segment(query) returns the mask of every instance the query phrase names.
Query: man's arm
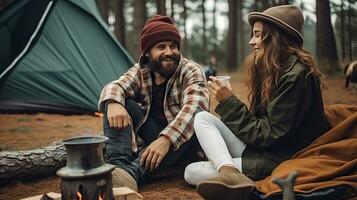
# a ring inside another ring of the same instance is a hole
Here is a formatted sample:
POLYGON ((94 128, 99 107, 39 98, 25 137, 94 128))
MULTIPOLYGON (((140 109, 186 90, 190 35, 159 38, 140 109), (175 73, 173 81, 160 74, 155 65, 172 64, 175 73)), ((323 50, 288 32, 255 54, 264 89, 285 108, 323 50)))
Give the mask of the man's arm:
POLYGON ((131 124, 131 118, 128 113, 124 106, 119 103, 115 102, 109 102, 109 103, 107 106, 107 116, 109 123, 110 127, 117 130, 121 130, 125 128, 130 124, 131 124))
POLYGON ((141 89, 141 75, 140 68, 138 64, 137 64, 131 68, 123 75, 117 80, 113 81, 105 86, 102 91, 100 97, 98 104, 98 107, 99 111, 104 112, 106 108, 106 104, 108 103, 109 102, 107 101, 120 103, 121 105, 125 106, 125 99, 127 98, 131 98, 136 99, 137 95, 138 96, 141 89))
POLYGON ((131 98, 135 99, 135 97, 139 95, 139 93, 141 86, 140 79, 141 81, 140 74, 140 67, 135 66, 130 69, 122 76, 119 79, 108 84, 102 90, 100 99, 98 105, 101 112, 107 111, 107 117, 111 128, 115 129, 120 130, 126 127, 131 123, 131 119, 125 108, 125 98, 131 98))

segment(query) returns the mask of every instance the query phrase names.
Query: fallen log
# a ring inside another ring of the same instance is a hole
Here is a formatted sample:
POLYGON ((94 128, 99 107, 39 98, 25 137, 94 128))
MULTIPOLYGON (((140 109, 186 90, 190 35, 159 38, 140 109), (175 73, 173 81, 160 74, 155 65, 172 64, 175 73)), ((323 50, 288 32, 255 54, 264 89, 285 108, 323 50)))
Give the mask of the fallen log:
POLYGON ((18 181, 27 180, 44 177, 55 174, 58 169, 65 166, 66 162, 66 151, 64 146, 61 142, 58 142, 46 147, 38 149, 22 151, 0 151, 0 186, 3 186, 7 184, 12 181, 18 181))

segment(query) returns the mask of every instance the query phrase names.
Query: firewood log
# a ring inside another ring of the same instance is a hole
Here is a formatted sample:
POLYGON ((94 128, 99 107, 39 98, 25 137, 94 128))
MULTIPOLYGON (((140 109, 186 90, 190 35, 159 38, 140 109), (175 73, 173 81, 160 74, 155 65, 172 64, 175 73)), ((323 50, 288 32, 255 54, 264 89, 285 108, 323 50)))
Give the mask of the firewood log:
POLYGON ((9 182, 17 180, 17 181, 28 180, 36 178, 39 178, 51 175, 55 175, 56 171, 60 168, 65 166, 66 162, 66 151, 64 145, 61 143, 57 142, 47 147, 31 150, 21 151, 0 151, 0 187, 9 183, 9 182))

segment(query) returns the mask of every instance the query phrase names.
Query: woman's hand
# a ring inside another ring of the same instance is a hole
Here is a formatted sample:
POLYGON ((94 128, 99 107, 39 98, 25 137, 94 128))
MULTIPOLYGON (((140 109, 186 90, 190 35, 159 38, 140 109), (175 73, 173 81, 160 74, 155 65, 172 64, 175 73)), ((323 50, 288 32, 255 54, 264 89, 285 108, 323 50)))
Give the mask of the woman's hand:
POLYGON ((215 78, 217 77, 211 76, 209 77, 210 81, 208 81, 208 86, 210 91, 214 97, 217 101, 221 102, 233 95, 233 94, 230 83, 225 83, 222 81, 215 78))

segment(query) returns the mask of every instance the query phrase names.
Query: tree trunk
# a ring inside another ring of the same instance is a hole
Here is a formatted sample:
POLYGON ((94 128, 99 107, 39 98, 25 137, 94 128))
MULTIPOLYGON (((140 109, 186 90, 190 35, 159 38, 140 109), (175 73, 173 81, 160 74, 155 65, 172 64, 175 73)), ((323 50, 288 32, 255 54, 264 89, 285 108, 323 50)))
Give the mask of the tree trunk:
POLYGON ((338 62, 336 45, 335 38, 331 22, 331 17, 330 19, 331 14, 330 9, 329 0, 317 0, 316 3, 316 13, 317 19, 316 28, 316 32, 317 40, 316 38, 317 59, 320 67, 326 69, 326 72, 335 72, 338 68, 338 62))
POLYGON ((135 60, 137 60, 141 54, 140 45, 139 40, 140 42, 140 36, 142 29, 143 28, 147 17, 146 16, 146 0, 134 0, 134 7, 133 26, 133 32, 136 36, 136 39, 132 41, 132 45, 135 47, 136 51, 135 56, 135 60))
POLYGON ((341 0, 340 10, 341 14, 341 27, 340 31, 341 35, 341 59, 344 60, 345 58, 345 33, 344 31, 345 27, 345 23, 344 6, 344 0, 341 0))
MULTIPOLYGON (((213 46, 212 55, 210 59, 212 59, 212 57, 216 59, 217 57, 217 35, 216 18, 216 6, 217 0, 214 0, 213 5, 214 3, 212 12, 213 18, 213 23, 212 27, 213 31, 213 46)), ((213 65, 212 63, 209 64, 213 65)), ((212 67, 217 67, 215 66, 214 66, 212 67)))
POLYGON ((175 12, 174 7, 175 1, 173 0, 170 1, 171 12, 171 16, 172 20, 175 20, 175 12))
POLYGON ((182 0, 183 12, 182 10, 183 22, 183 30, 184 34, 183 43, 183 48, 181 48, 182 50, 183 55, 188 56, 188 48, 187 31, 186 21, 187 19, 187 12, 186 1, 184 0, 182 0))
POLYGON ((108 15, 109 17, 108 10, 109 12, 108 4, 108 0, 97 0, 96 3, 97 1, 97 5, 104 21, 108 24, 108 15))
MULTIPOLYGON (((202 2, 201 6, 202 10, 201 9, 202 13, 202 38, 203 52, 206 52, 205 55, 207 54, 207 46, 206 29, 206 16, 205 11, 206 13, 205 6, 205 0, 202 0, 202 2)), ((207 64, 207 59, 205 56, 203 63, 206 64, 207 64)))
POLYGON ((279 4, 281 5, 285 5, 290 4, 290 1, 288 0, 279 0, 279 4))
POLYGON ((227 41, 227 68, 229 71, 233 71, 236 69, 237 65, 237 17, 238 1, 234 0, 228 0, 229 6, 228 14, 229 22, 228 32, 227 41))
POLYGON ((115 6, 115 34, 118 39, 124 48, 126 47, 125 27, 125 16, 124 14, 125 0, 118 0, 114 1, 116 5, 115 6))
POLYGON ((351 4, 352 4, 351 0, 348 0, 348 36, 349 52, 349 60, 351 63, 352 59, 352 33, 351 18, 352 13, 351 4))
POLYGON ((40 178, 54 174, 60 168, 65 166, 66 162, 66 151, 64 145, 61 143, 54 145, 50 146, 39 149, 22 151, 4 151, 0 152, 0 186, 7 184, 11 181, 18 180, 28 180, 36 178, 40 178))
POLYGON ((256 0, 257 5, 258 7, 258 11, 263 11, 270 7, 270 5, 269 1, 265 0, 256 0))
POLYGON ((244 39, 244 28, 243 15, 242 11, 243 7, 243 1, 241 0, 238 1, 238 7, 237 12, 238 17, 239 39, 239 50, 240 48, 238 59, 239 57, 239 64, 241 64, 242 63, 244 59, 246 54, 245 50, 247 47, 247 45, 244 39))
POLYGON ((165 15, 166 17, 166 0, 156 0, 157 10, 157 14, 161 15, 165 15))

